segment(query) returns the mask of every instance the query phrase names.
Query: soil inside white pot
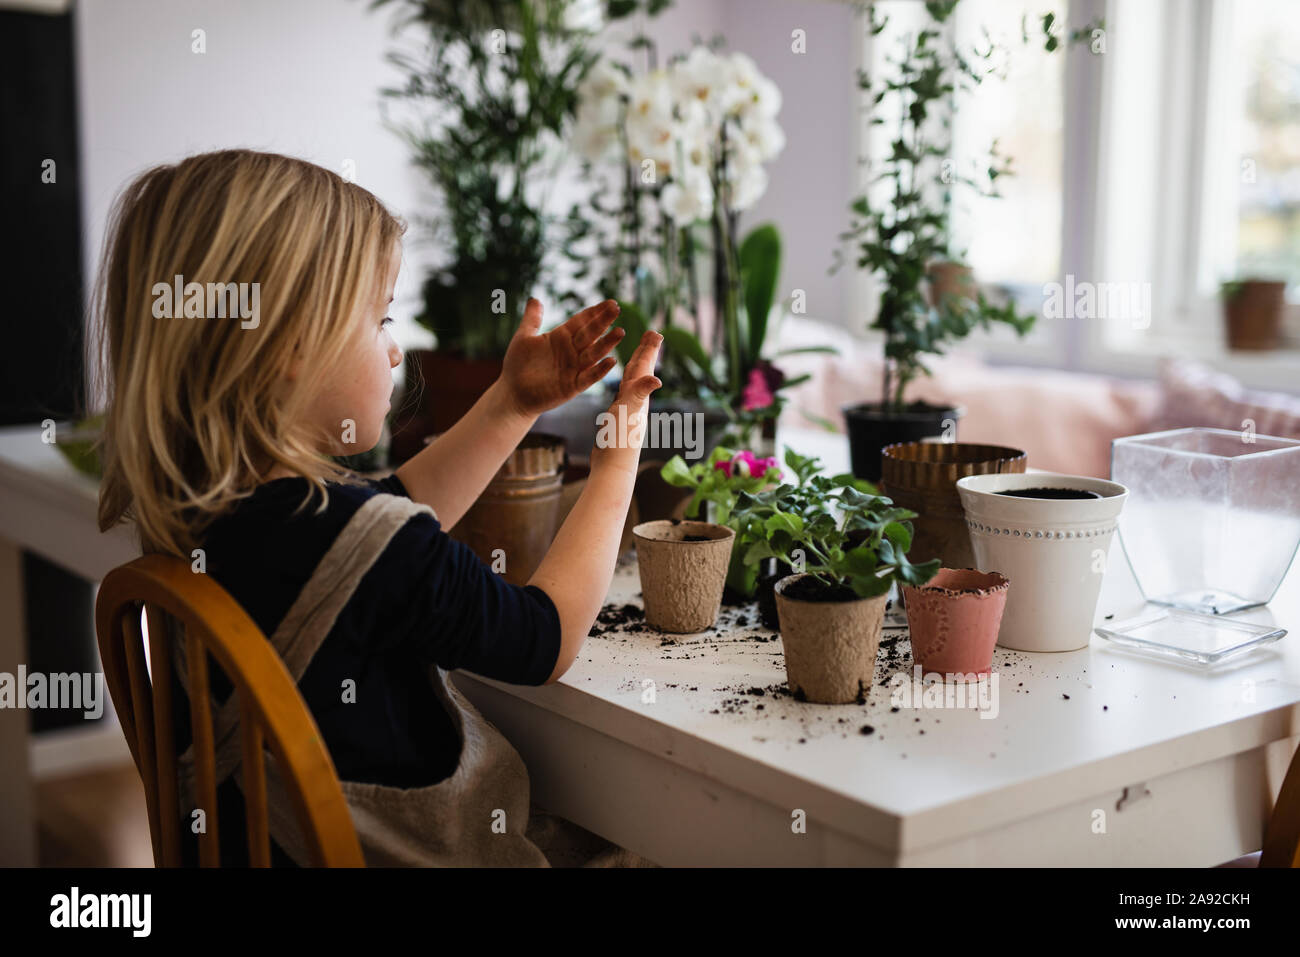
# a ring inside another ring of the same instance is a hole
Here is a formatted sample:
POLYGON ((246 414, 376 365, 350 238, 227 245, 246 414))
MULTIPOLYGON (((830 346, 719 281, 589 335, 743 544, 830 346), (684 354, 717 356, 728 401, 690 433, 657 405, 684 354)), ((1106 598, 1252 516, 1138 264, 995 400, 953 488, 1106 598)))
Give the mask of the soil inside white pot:
POLYGON ((1024 498, 1058 500, 1072 500, 1095 499, 1103 497, 1099 493, 1089 490, 1060 487, 1038 487, 1023 489, 1008 489, 994 493, 999 495, 1024 498))

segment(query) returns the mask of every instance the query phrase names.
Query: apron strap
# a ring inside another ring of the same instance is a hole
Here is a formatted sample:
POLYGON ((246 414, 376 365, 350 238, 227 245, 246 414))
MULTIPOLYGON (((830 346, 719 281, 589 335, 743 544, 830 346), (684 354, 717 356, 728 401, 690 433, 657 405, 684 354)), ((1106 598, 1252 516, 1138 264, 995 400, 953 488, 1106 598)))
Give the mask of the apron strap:
MULTIPOLYGON (((316 568, 270 640, 296 683, 300 680, 343 609, 364 576, 395 535, 414 515, 425 514, 437 517, 432 508, 398 495, 379 493, 367 500, 348 521, 316 568)), ((219 787, 240 765, 239 705, 233 693, 214 718, 214 738, 216 783, 219 787)), ((178 784, 184 806, 192 806, 194 778, 194 751, 192 743, 178 759, 178 784)), ((172 640, 174 670, 189 695, 185 643, 172 640)))

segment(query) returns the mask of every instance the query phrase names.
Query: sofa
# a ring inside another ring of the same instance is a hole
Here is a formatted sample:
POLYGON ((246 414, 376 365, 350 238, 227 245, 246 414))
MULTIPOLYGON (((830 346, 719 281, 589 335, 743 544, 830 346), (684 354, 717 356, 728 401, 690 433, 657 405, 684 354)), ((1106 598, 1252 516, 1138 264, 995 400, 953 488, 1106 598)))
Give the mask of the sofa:
MULTIPOLYGON (((959 441, 1007 445, 1026 450, 1030 467, 1078 475, 1109 478, 1110 442, 1119 436, 1199 425, 1240 431, 1249 419, 1256 433, 1300 438, 1300 396, 1254 392, 1229 377, 1190 360, 1163 360, 1157 379, 1129 380, 1098 374, 1039 368, 993 366, 972 355, 960 353, 929 358, 930 376, 921 376, 910 385, 904 399, 954 404, 965 409, 956 429, 959 441)), ((812 379, 787 390, 788 401, 779 420, 780 427, 808 428, 822 418, 845 430, 842 406, 865 401, 878 401, 882 384, 883 362, 879 346, 843 328, 803 316, 789 314, 778 324, 776 350, 827 344, 839 349, 839 355, 801 354, 779 358, 778 364, 789 377, 812 372, 812 379)))

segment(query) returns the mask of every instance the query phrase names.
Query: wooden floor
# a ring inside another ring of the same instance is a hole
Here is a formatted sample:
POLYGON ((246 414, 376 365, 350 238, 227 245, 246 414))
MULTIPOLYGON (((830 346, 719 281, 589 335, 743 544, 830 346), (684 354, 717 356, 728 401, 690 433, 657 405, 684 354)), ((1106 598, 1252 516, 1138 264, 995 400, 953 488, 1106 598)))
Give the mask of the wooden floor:
POLYGON ((38 826, 38 864, 43 867, 153 867, 153 861, 143 787, 133 763, 38 781, 35 794, 38 826))

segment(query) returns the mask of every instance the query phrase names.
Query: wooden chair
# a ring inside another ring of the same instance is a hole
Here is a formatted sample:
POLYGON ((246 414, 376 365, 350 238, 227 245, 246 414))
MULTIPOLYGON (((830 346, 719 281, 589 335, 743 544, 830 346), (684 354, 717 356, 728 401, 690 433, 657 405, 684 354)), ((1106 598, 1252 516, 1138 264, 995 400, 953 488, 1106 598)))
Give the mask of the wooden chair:
POLYGON ((1300 868, 1300 748, 1298 748, 1291 760, 1267 826, 1259 860, 1259 867, 1300 868))
POLYGON ((150 554, 112 570, 101 584, 96 602, 96 627, 100 653, 111 698, 145 789, 155 866, 181 866, 180 815, 173 727, 171 647, 165 614, 180 625, 179 639, 185 641, 195 761, 195 796, 201 806, 209 809, 206 832, 199 835, 199 860, 202 867, 220 866, 212 711, 209 702, 208 658, 209 653, 229 678, 238 697, 250 866, 270 867, 264 741, 277 761, 313 866, 366 866, 333 763, 313 718, 283 662, 246 612, 209 575, 193 572, 189 564, 176 556, 150 554), (145 664, 140 608, 147 614, 150 672, 145 664))

